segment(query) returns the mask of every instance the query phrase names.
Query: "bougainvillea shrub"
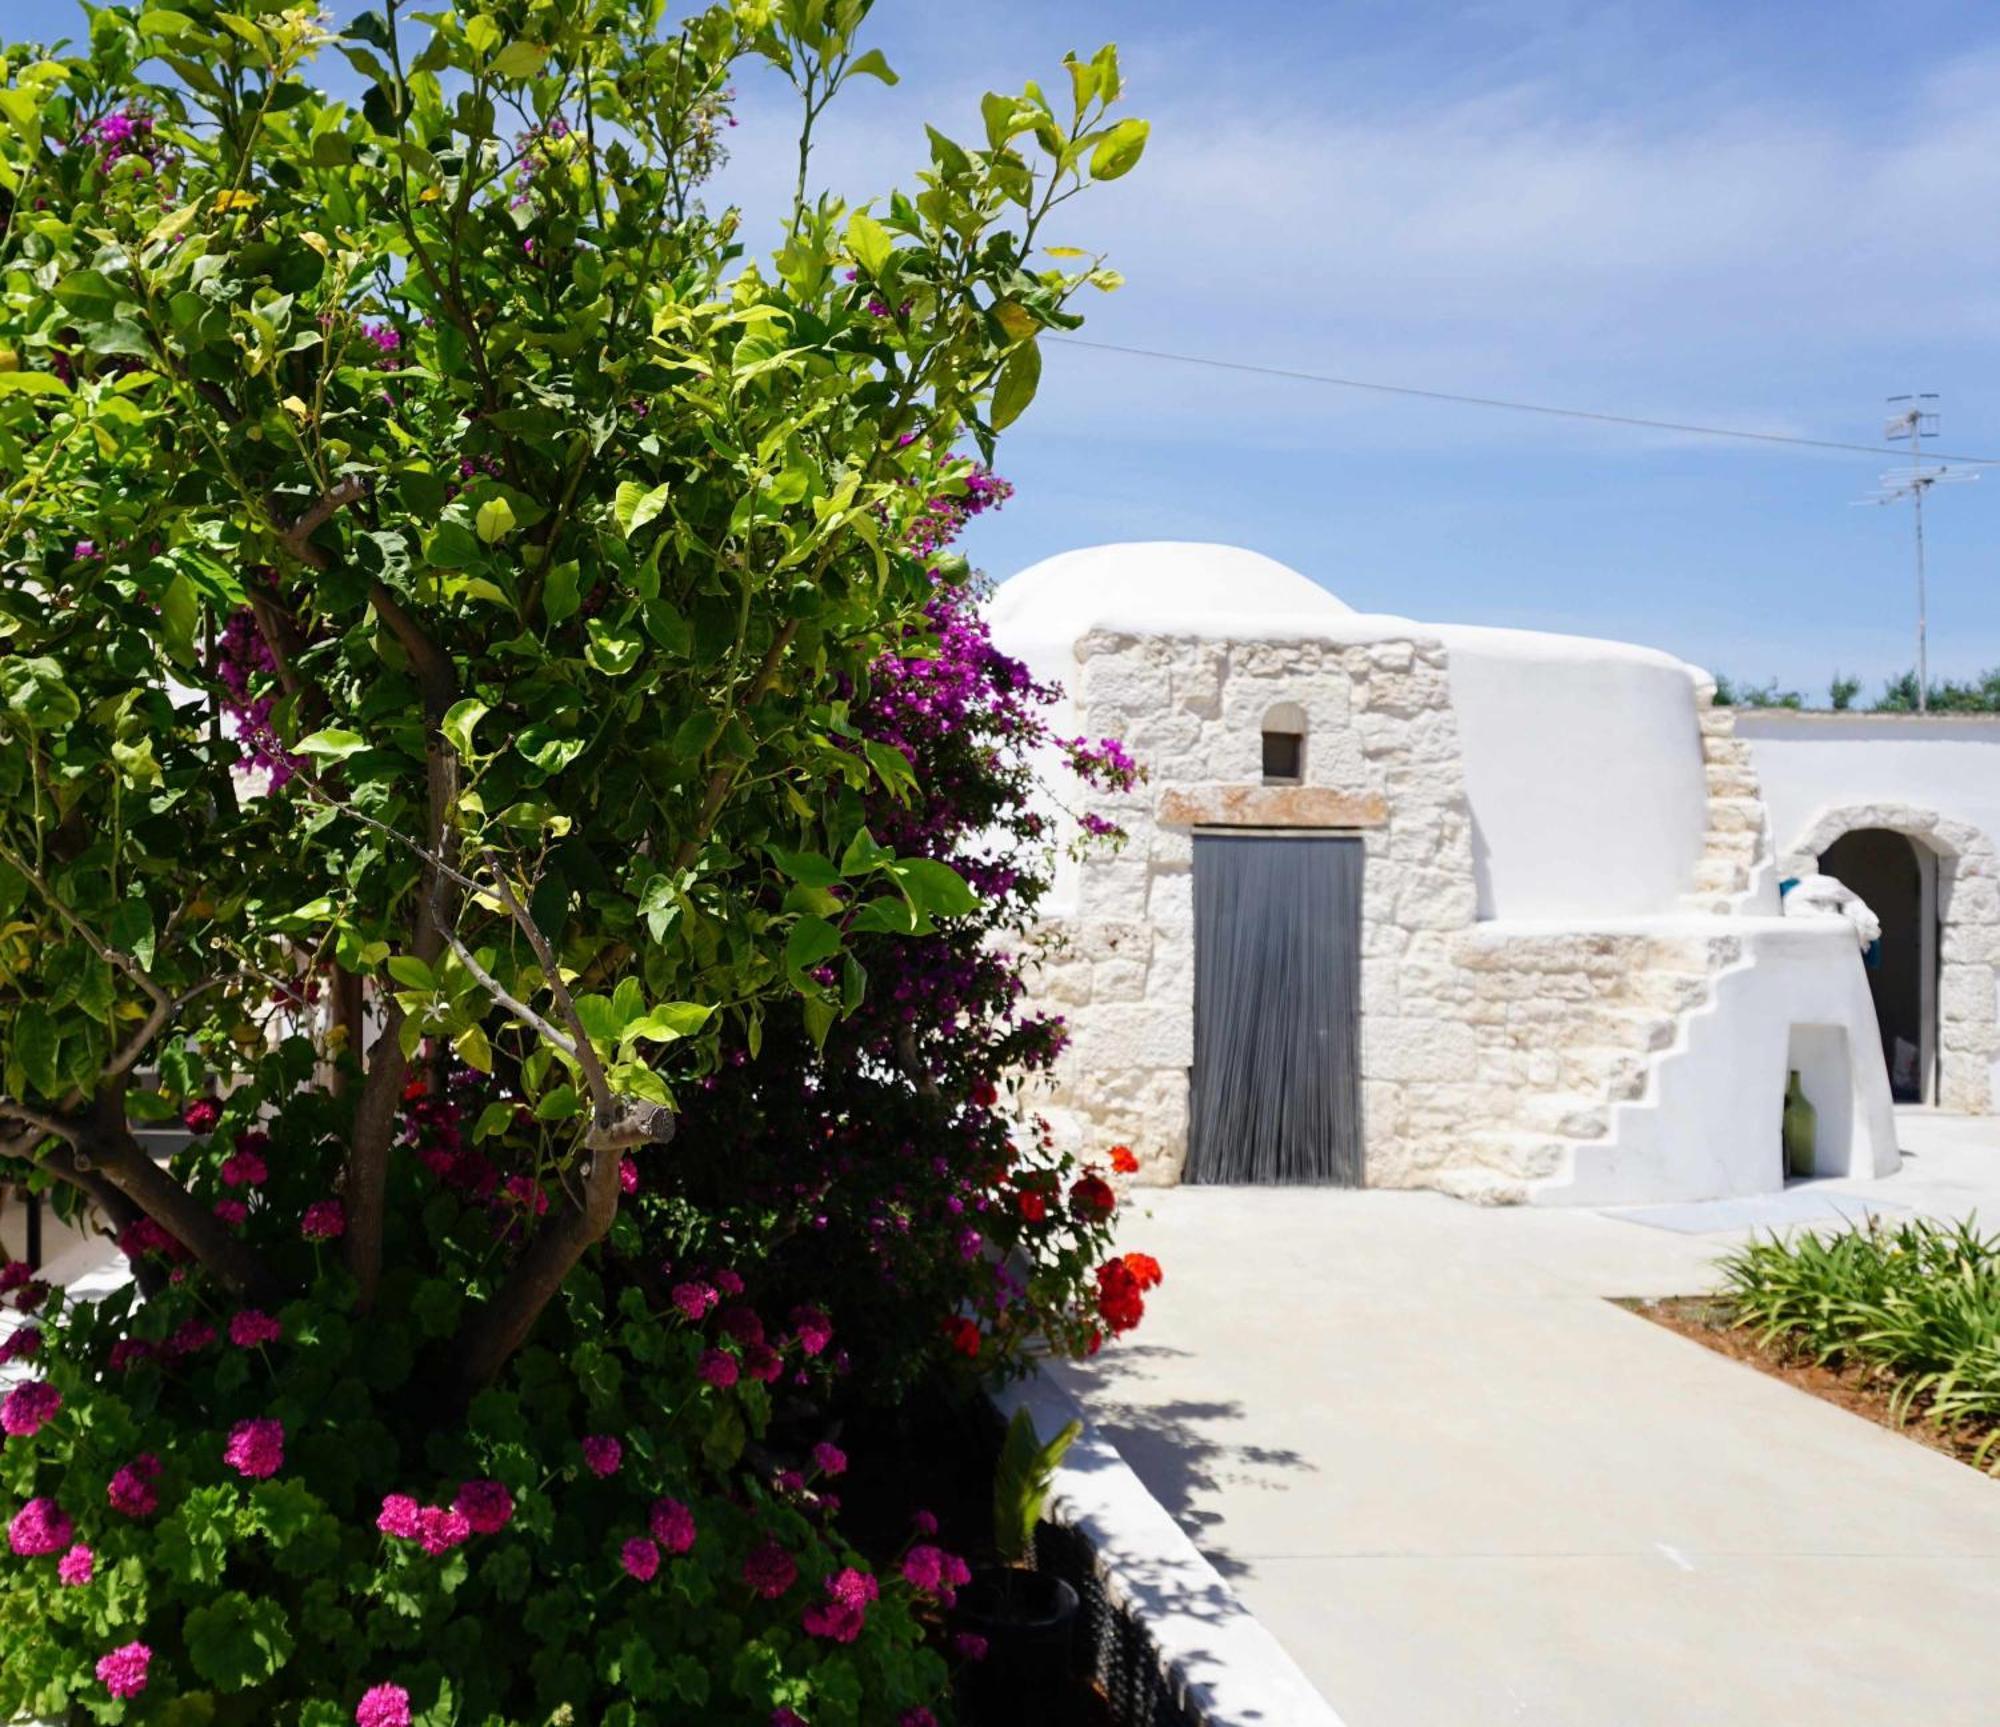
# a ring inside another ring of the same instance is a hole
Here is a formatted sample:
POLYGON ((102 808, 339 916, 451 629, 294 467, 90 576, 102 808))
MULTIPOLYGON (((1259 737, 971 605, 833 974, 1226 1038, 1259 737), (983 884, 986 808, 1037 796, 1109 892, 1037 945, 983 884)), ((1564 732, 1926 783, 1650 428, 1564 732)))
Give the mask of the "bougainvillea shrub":
MULTIPOLYGON (((76 49, 7 48, 0 200, 0 1123, 12 1172, 109 1222, 133 1261, 134 1286, 95 1309, 12 1278, 0 1470, 10 1550, 0 1561, 0 1710, 156 1722, 891 1721, 934 1708, 945 1674, 925 1631, 958 1573, 955 1555, 869 1569, 839 1539, 837 1396, 937 1361, 1000 1365, 1032 1346, 1083 1348, 1132 1320, 1097 1174, 1009 1140, 994 1104, 1008 1066, 1032 1070, 1059 1031, 1014 1015, 1009 930, 1031 909, 1030 872, 980 840, 1034 841, 1007 756, 1035 699, 994 680, 931 688, 981 656, 952 532, 1005 492, 988 467, 996 435, 1033 401, 1042 331, 1076 325, 1075 297, 1117 279, 1055 231, 1072 193, 1134 166, 1146 127, 1108 112, 1121 90, 1114 53, 1068 62, 1059 86, 985 98, 971 145, 935 133, 914 189, 859 207, 811 191, 813 127, 846 80, 895 74, 856 39, 866 0, 735 0, 669 25, 655 0, 472 0, 361 12, 338 35, 310 8, 183 1, 90 7, 76 49), (754 259, 740 215, 704 203, 739 77, 788 81, 800 101, 797 194, 754 259), (178 1120, 191 1137, 168 1165, 146 1154, 132 1124, 178 1120), (878 1241, 922 1213, 890 1275, 878 1241), (921 720, 963 713, 972 754, 921 720), (316 68, 333 54, 353 100, 326 96, 316 68)), ((1115 748, 1075 744, 1092 773, 1129 774, 1115 748)))

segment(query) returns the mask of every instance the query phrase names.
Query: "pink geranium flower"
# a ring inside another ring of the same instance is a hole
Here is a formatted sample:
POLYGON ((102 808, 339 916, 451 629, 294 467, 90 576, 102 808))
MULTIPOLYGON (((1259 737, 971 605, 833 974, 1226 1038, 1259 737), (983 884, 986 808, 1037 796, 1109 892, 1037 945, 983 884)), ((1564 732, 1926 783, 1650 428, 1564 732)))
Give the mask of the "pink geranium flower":
POLYGON ((434 1558, 466 1542, 472 1533, 471 1525, 465 1514, 455 1508, 425 1507, 419 1513, 417 1537, 425 1553, 434 1558))
POLYGON ((11 1550, 21 1557, 38 1557, 58 1552, 70 1545, 74 1532, 73 1522, 56 1501, 47 1497, 35 1497, 26 1502, 9 1523, 8 1532, 11 1550))
POLYGON ((616 1437, 608 1435, 591 1435, 582 1440, 581 1445, 584 1462, 591 1472, 601 1478, 607 1478, 618 1473, 622 1460, 622 1444, 616 1437))
POLYGON ((283 1463, 284 1428, 280 1421, 273 1419, 252 1419, 236 1423, 230 1430, 224 1452, 224 1461, 247 1478, 262 1479, 275 1475, 283 1463))
POLYGON ((45 1381, 34 1380, 15 1386, 0 1403, 0 1428, 10 1437, 32 1437, 58 1412, 62 1404, 62 1397, 55 1387, 45 1381))
POLYGON ((57 1573, 59 1581, 63 1586, 78 1587, 90 1584, 94 1575, 94 1552, 87 1544, 75 1543, 58 1560, 57 1573))
POLYGON ((409 1693, 403 1688, 393 1684, 384 1683, 372 1687, 364 1693, 357 1706, 355 1716, 357 1727, 410 1727, 411 1718, 409 1693))
POLYGON ((630 1576, 641 1582, 651 1581, 658 1571, 660 1564, 660 1550, 653 1541, 644 1537, 633 1537, 623 1544, 620 1554, 621 1565, 630 1576))
POLYGON ((454 1500, 454 1508, 464 1516, 472 1532, 480 1534, 493 1534, 505 1527, 514 1514, 515 1503, 508 1489, 498 1481, 479 1480, 463 1483, 454 1500))
POLYGON ((766 1539, 750 1551, 743 1563, 741 1576, 755 1594, 764 1599, 775 1599, 783 1595, 797 1579, 797 1564, 788 1552, 774 1540, 766 1539))
POLYGON ((708 1383, 722 1389, 733 1387, 738 1381, 740 1370, 736 1357, 724 1350, 712 1349, 703 1352, 697 1366, 698 1376, 708 1383))
POLYGON ((401 1494, 391 1494, 384 1497, 375 1523, 379 1532, 394 1539, 412 1540, 417 1538, 419 1532, 420 1506, 412 1496, 401 1494))
POLYGON ((820 1472, 829 1477, 838 1476, 845 1472, 848 1462, 846 1455, 839 1447, 824 1441, 813 1446, 813 1462, 820 1472))
POLYGON ((281 1321, 259 1310, 246 1308, 232 1317, 229 1329, 230 1341, 239 1348, 250 1349, 281 1338, 283 1330, 281 1321))
POLYGON ((338 1200, 326 1199, 315 1202, 307 1207, 301 1221, 301 1234, 308 1240, 333 1240, 344 1234, 346 1223, 344 1209, 338 1200))
POLYGON ((667 1554, 677 1555, 687 1553, 693 1546, 697 1536, 697 1526, 691 1510, 678 1500, 664 1496, 655 1500, 649 1512, 649 1528, 667 1554))
POLYGON ((802 1615, 802 1626, 810 1635, 845 1644, 854 1642, 864 1628, 868 1606, 879 1597, 879 1586, 873 1576, 848 1566, 825 1580, 826 1601, 807 1608, 802 1615))
POLYGON ((111 1651, 98 1660, 95 1669, 98 1678, 113 1698, 127 1698, 138 1695, 146 1689, 152 1651, 146 1644, 134 1641, 111 1651))
POLYGON ((159 1498, 155 1483, 162 1470, 160 1460, 153 1453, 143 1453, 114 1473, 107 1487, 107 1499, 113 1510, 134 1519, 150 1515, 158 1508, 159 1498))

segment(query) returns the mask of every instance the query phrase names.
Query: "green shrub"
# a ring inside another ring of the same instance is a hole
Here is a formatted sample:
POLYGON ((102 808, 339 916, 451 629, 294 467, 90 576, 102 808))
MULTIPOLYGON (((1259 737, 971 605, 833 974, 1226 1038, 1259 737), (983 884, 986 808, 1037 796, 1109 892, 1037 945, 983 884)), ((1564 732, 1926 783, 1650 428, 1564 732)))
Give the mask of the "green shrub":
MULTIPOLYGON (((1825 1365, 1855 1364, 1884 1370, 1895 1378, 1893 1409, 1903 1418, 1919 1407, 1935 1423, 1971 1422, 1983 1426, 2000 1421, 2000 1237, 1985 1236, 1972 1219, 1950 1224, 1923 1219, 1887 1226, 1871 1218, 1868 1223, 1825 1238, 1810 1232, 1750 1242, 1722 1260, 1726 1295, 1738 1325, 1754 1330, 1764 1344, 1777 1344, 1825 1365)), ((1979 1449, 1982 1460, 2000 1439, 1998 1432, 1979 1449)))

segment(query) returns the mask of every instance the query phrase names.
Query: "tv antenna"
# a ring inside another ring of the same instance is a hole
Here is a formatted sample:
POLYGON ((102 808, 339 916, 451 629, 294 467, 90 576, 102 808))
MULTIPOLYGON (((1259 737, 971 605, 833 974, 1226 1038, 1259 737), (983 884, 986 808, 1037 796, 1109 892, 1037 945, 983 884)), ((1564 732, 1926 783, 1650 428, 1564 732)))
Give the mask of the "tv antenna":
POLYGON ((1926 467, 1923 458, 1923 438, 1937 435, 1940 423, 1937 392, 1901 394, 1886 399, 1890 413, 1884 424, 1885 441, 1910 440, 1911 462, 1909 470, 1893 469, 1883 474, 1879 491, 1856 502, 1883 506, 1909 500, 1913 509, 1917 619, 1916 704, 1918 713, 1927 713, 1928 676, 1927 661, 1927 607, 1923 507, 1925 495, 1934 484, 1971 482, 1979 477, 1977 472, 1940 465, 1926 467))

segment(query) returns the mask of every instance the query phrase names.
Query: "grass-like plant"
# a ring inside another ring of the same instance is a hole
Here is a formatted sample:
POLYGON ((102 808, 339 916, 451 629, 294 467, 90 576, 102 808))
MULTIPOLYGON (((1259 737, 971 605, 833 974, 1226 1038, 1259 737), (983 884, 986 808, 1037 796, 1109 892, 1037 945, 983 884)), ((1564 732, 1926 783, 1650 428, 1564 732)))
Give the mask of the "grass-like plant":
POLYGON ((1986 1468, 2000 1463, 2000 1235, 1983 1234, 1975 1218, 1949 1223, 1923 1218, 1887 1227, 1873 1219, 1841 1233, 1754 1239, 1722 1260, 1726 1296, 1735 1325, 1754 1331, 1762 1346, 1776 1345, 1826 1366, 1856 1365, 1879 1370, 1893 1381, 1890 1412, 1900 1422, 1919 1409, 1934 1425, 1989 1429, 1974 1451, 1974 1461, 1986 1468))

